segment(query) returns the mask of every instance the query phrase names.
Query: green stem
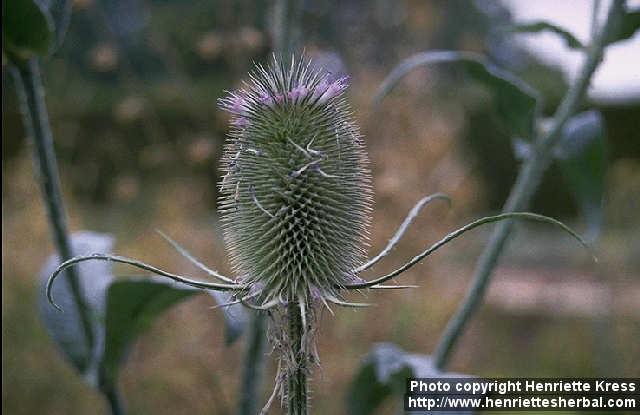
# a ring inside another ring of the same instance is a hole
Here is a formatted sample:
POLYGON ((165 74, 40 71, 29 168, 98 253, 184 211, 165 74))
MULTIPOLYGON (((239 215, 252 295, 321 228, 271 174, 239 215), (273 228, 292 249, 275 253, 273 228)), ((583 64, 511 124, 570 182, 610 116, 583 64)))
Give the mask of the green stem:
POLYGON ((303 346, 303 341, 304 329, 299 303, 294 301, 288 303, 287 310, 288 329, 289 331, 288 339, 291 344, 291 350, 295 359, 294 368, 290 369, 287 375, 287 403, 288 415, 306 415, 308 411, 307 370, 308 372, 308 358, 306 350, 303 346))
MULTIPOLYGON (((527 208, 541 181, 544 173, 551 162, 553 149, 559 138, 562 130, 569 119, 577 110, 583 99, 592 77, 602 58, 608 39, 624 9, 624 0, 614 0, 610 8, 605 22, 602 28, 592 40, 587 50, 586 57, 578 77, 570 87, 554 116, 551 128, 545 133, 538 136, 534 153, 523 165, 503 209, 503 213, 523 210, 527 208)), ((493 272, 504 249, 512 227, 512 221, 507 221, 498 225, 493 232, 487 246, 477 262, 472 284, 459 308, 448 323, 434 353, 435 366, 442 370, 448 363, 455 345, 460 338, 467 324, 482 302, 493 272)))
POLYGON ((274 19, 273 32, 274 51, 287 59, 291 53, 297 50, 300 36, 299 25, 302 9, 302 0, 277 0, 274 6, 274 19))
POLYGON ((104 394, 108 402, 110 407, 110 411, 112 415, 125 415, 126 413, 124 406, 119 393, 115 385, 103 391, 104 394))
MULTIPOLYGON (((68 260, 73 256, 68 234, 60 188, 58 171, 51 130, 49 123, 38 61, 35 57, 13 68, 13 72, 21 108, 25 130, 33 142, 34 156, 38 177, 54 239, 55 244, 62 261, 68 260)), ((94 346, 94 336, 87 306, 82 295, 81 285, 77 274, 72 268, 65 272, 71 291, 72 297, 80 316, 88 357, 94 346)), ((87 361, 81 371, 90 363, 87 361)))
POLYGON ((257 406, 259 402, 258 396, 260 396, 263 374, 264 359, 266 338, 266 319, 264 314, 258 312, 254 314, 252 319, 244 357, 244 364, 241 384, 241 388, 239 392, 239 415, 255 415, 258 411, 257 406))

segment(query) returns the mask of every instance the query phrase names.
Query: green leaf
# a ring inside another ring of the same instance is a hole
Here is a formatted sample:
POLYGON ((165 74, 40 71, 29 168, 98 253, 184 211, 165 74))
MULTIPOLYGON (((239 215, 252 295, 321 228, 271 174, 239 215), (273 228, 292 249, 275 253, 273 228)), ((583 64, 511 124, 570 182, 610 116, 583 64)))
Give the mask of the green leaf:
MULTIPOLYGON (((400 397, 406 393, 406 378, 411 377, 433 378, 438 377, 460 377, 464 375, 441 372, 434 367, 430 356, 424 355, 407 353, 399 347, 391 343, 379 343, 374 345, 371 351, 365 358, 359 368, 351 384, 347 403, 349 415, 371 415, 383 403, 385 399, 393 395, 400 397)), ((471 412, 457 412, 461 414, 468 414, 471 412)))
MULTIPOLYGON (((245 307, 242 304, 238 303, 219 308, 223 314, 225 325, 225 344, 230 345, 236 341, 242 334, 249 320, 249 316, 245 307)), ((233 301, 234 299, 233 294, 229 292, 213 291, 207 291, 215 300, 218 306, 222 306, 233 301)))
POLYGON ((524 24, 520 24, 504 27, 503 31, 507 32, 524 33, 536 33, 544 31, 550 31, 560 36, 566 43, 569 48, 576 49, 583 49, 584 45, 571 33, 565 29, 545 21, 537 21, 524 24))
POLYGON ((626 9, 625 12, 617 23, 612 35, 607 40, 607 44, 613 43, 631 38, 640 27, 640 9, 634 9, 632 10, 626 9))
POLYGON ((596 111, 588 111, 573 116, 565 125, 558 145, 555 149, 554 154, 561 168, 568 186, 575 198, 588 226, 587 237, 592 240, 598 236, 602 222, 605 179, 607 164, 607 151, 605 127, 601 114, 596 111))
MULTIPOLYGON (((64 272, 55 282, 52 288, 54 297, 63 311, 56 310, 48 301, 46 294, 46 285, 49 278, 61 262, 56 255, 50 257, 41 272, 41 295, 38 299, 39 312, 47 330, 68 361, 84 378, 86 382, 108 396, 117 390, 116 383, 119 370, 131 345, 144 330, 163 312, 179 301, 201 292, 201 290, 152 277, 113 278, 111 261, 88 261, 77 265, 77 272, 85 302, 89 309, 94 338, 93 350, 87 350, 86 343, 78 310, 73 301, 71 291, 64 272)), ((85 231, 74 234, 71 239, 74 256, 85 255, 97 252, 110 253, 114 242, 112 236, 85 231)), ((240 305, 225 308, 225 323, 227 327, 227 342, 235 340, 240 334, 246 323, 246 312, 240 305)), ((219 304, 229 302, 230 298, 216 297, 219 304)))
POLYGON ((441 51, 431 51, 416 54, 406 59, 396 66, 383 82, 379 88, 374 99, 375 104, 379 103, 407 73, 420 66, 446 63, 455 64, 465 70, 469 76, 488 87, 493 91, 496 112, 504 124, 514 136, 531 139, 533 132, 533 128, 538 109, 537 104, 538 100, 536 91, 516 76, 497 67, 478 54, 469 52, 441 51))
POLYGON ((38 55, 42 56, 48 53, 53 40, 53 23, 48 10, 32 0, 7 0, 2 3, 3 11, 2 15, 3 35, 3 51, 14 64, 38 55))
MULTIPOLYGON (((64 312, 57 310, 49 303, 45 293, 46 284, 49 277, 61 262, 57 255, 52 255, 47 261, 40 274, 41 289, 38 299, 38 307, 40 316, 48 332, 60 350, 74 368, 87 379, 90 384, 96 385, 97 379, 96 369, 104 338, 103 321, 105 302, 105 293, 113 278, 110 262, 90 262, 82 264, 77 267, 77 273, 85 301, 91 313, 91 320, 94 337, 94 345, 93 350, 87 350, 82 324, 78 310, 72 299, 72 295, 65 272, 55 283, 53 287, 53 294, 64 312)), ((72 250, 75 255, 81 255, 96 252, 112 252, 113 238, 109 235, 85 231, 72 234, 71 238, 72 250)))
POLYGON ((131 345, 142 332, 149 327, 156 317, 176 303, 201 291, 185 286, 179 286, 174 283, 145 277, 140 279, 117 280, 112 283, 108 290, 105 324, 106 335, 104 352, 101 362, 101 384, 107 387, 115 384, 120 366, 124 359, 131 345))

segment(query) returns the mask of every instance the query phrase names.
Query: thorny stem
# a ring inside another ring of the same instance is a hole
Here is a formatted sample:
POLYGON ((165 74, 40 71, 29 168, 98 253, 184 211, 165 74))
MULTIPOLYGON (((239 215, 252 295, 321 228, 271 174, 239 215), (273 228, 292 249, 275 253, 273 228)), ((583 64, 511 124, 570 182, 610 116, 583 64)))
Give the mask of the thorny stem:
MULTIPOLYGON (((509 196, 503 208, 504 213, 526 209, 539 185, 545 171, 551 162, 552 151, 565 124, 576 111, 586 92, 592 76, 602 59, 604 49, 624 8, 624 0, 614 0, 610 8, 605 22, 602 28, 593 38, 589 47, 579 76, 571 86, 557 110, 551 128, 537 137, 534 151, 531 157, 524 162, 509 196)), ((480 306, 493 272, 504 249, 512 227, 512 221, 500 223, 491 235, 489 243, 478 260, 474 274, 473 283, 459 308, 449 322, 436 348, 434 356, 435 366, 439 369, 444 369, 448 363, 455 345, 461 336, 471 317, 480 306)))
MULTIPOLYGON (((52 134, 49 123, 38 61, 35 57, 27 61, 17 65, 12 69, 20 102, 24 126, 27 133, 32 140, 37 173, 55 244, 62 262, 72 258, 72 248, 69 240, 55 154, 52 134)), ((75 270, 69 269, 66 274, 74 304, 78 310, 84 336, 85 344, 88 356, 94 345, 94 335, 90 319, 90 313, 82 295, 81 283, 75 270)), ((88 360, 84 365, 88 365, 88 360)))
POLYGON ((307 402, 308 404, 307 383, 308 358, 304 345, 303 347, 305 329, 303 324, 300 306, 297 301, 290 301, 287 306, 288 337, 293 355, 294 368, 287 368, 286 378, 287 384, 287 410, 288 415, 307 415, 307 402))

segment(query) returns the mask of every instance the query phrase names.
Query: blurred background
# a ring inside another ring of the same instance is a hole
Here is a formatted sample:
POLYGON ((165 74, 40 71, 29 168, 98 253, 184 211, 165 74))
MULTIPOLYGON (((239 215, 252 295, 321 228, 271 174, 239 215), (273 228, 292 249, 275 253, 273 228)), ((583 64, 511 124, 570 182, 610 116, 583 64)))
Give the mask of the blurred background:
MULTIPOLYGON (((266 60, 271 52, 272 1, 196 0, 74 0, 69 32, 60 51, 43 64, 43 74, 70 227, 110 233, 116 238, 115 252, 194 276, 198 272, 155 233, 164 230, 206 263, 228 272, 216 210, 218 166, 228 120, 215 103, 225 90, 238 87, 252 63, 266 60)), ((415 70, 374 110, 371 100, 382 80, 400 60, 422 50, 441 49, 477 51, 522 77, 542 93, 544 114, 552 115, 580 63, 580 55, 549 34, 505 35, 492 29, 512 21, 548 19, 568 27, 582 40, 588 40, 590 0, 528 2, 523 0, 303 1, 302 40, 307 54, 332 71, 352 77, 348 96, 366 140, 374 176, 375 199, 371 251, 382 248, 409 209, 423 195, 441 191, 453 197, 453 207, 429 206, 392 255, 373 271, 377 274, 394 268, 445 233, 478 216, 498 212, 508 194, 520 163, 514 156, 507 131, 498 122, 486 90, 449 68, 415 70)), ((596 244, 599 263, 594 265, 582 248, 556 229, 543 225, 518 225, 483 306, 457 348, 450 369, 479 376, 563 377, 636 376, 640 373, 640 201, 640 35, 611 47, 589 93, 588 106, 602 111, 609 143, 602 228, 596 244)), ((102 398, 73 373, 47 335, 36 313, 40 267, 54 249, 33 166, 29 140, 25 137, 12 80, 3 61, 2 130, 2 233, 3 411, 12 414, 71 414, 108 413, 102 398)), ((346 392, 357 367, 374 342, 390 341, 413 353, 431 353, 444 326, 462 298, 490 229, 480 229, 457 241, 402 277, 402 282, 421 285, 419 289, 369 294, 376 307, 358 311, 340 309, 323 316, 318 340, 322 367, 312 376, 313 413, 345 413, 346 392)), ((120 378, 130 414, 234 413, 244 339, 225 347, 222 317, 209 296, 196 296, 167 311, 134 345, 120 378)), ((550 168, 530 210, 560 218, 584 233, 588 228, 556 167, 550 168)), ((268 358, 264 398, 268 395, 275 368, 268 358)))

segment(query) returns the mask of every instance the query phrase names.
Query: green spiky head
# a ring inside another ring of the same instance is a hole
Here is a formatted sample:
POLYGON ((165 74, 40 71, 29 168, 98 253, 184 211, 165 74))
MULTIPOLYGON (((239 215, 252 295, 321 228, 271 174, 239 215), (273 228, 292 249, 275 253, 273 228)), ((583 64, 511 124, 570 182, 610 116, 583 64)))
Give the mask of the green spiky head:
POLYGON ((244 88, 230 93, 220 101, 221 107, 232 114, 232 128, 224 150, 220 208, 225 240, 233 267, 242 280, 259 290, 262 302, 307 299, 309 294, 326 298, 336 295, 341 285, 354 280, 353 270, 362 262, 367 240, 372 196, 370 171, 362 139, 343 93, 346 87, 346 78, 329 81, 329 74, 311 68, 309 61, 302 60, 285 64, 275 58, 267 67, 256 66, 244 88))

